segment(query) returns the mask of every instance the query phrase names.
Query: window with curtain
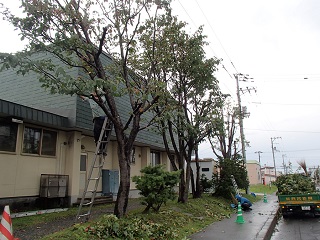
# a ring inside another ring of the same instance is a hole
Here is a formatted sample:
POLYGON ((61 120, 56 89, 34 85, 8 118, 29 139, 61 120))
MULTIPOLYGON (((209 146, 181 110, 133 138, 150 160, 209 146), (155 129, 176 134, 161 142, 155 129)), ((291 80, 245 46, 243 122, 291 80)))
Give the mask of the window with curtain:
POLYGON ((57 132, 44 129, 40 128, 30 127, 26 126, 24 129, 23 149, 23 153, 37 154, 39 155, 56 156, 56 152, 57 132))

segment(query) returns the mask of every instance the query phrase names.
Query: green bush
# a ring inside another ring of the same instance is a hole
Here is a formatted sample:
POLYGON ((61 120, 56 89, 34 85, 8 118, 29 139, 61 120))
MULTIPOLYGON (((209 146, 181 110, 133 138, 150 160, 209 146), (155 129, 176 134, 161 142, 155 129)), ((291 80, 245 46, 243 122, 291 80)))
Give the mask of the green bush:
POLYGON ((143 202, 146 206, 144 212, 148 212, 150 208, 158 212, 162 204, 166 203, 169 200, 175 199, 176 195, 174 188, 179 181, 180 171, 169 172, 164 170, 164 167, 161 165, 157 165, 153 167, 151 166, 144 167, 140 172, 144 175, 140 176, 133 176, 133 182, 136 182, 136 187, 140 192, 143 197, 143 202))
POLYGON ((203 192, 207 192, 205 193, 213 191, 214 188, 213 181, 212 179, 208 179, 205 174, 202 174, 201 177, 200 181, 203 192))
POLYGON ((236 182, 239 189, 247 189, 249 185, 249 182, 247 177, 247 173, 243 160, 241 160, 239 156, 237 159, 220 159, 218 165, 220 169, 220 173, 214 174, 213 181, 215 189, 214 195, 216 196, 220 196, 225 198, 229 198, 230 196, 230 192, 233 196, 235 194, 235 190, 232 183, 231 176, 232 174, 234 177, 236 182))

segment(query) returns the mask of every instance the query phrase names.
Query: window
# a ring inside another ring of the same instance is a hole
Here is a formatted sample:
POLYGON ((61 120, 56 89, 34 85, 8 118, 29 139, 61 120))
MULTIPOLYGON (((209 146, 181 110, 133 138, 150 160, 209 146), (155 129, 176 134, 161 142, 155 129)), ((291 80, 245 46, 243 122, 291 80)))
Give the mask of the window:
POLYGON ((24 153, 39 154, 40 154, 40 143, 41 129, 26 127, 25 126, 24 132, 23 151, 24 153))
POLYGON ((158 152, 151 151, 151 166, 155 166, 160 164, 160 153, 158 152))
POLYGON ((18 125, 14 123, 4 122, 0 122, 0 151, 16 152, 16 149, 17 133, 18 125))
POLYGON ((87 169, 87 155, 82 154, 80 157, 80 171, 86 171, 87 169))
POLYGON ((133 147, 131 151, 130 158, 130 164, 135 164, 135 147, 133 147))
POLYGON ((44 130, 43 129, 42 145, 42 149, 41 154, 44 155, 55 156, 56 150, 57 133, 52 131, 44 130))
POLYGON ((209 172, 209 168, 202 168, 202 172, 209 172))
POLYGON ((57 134, 56 132, 43 129, 39 128, 27 127, 25 127, 24 132, 23 149, 23 153, 26 153, 42 155, 55 156, 56 152, 56 148, 57 134))

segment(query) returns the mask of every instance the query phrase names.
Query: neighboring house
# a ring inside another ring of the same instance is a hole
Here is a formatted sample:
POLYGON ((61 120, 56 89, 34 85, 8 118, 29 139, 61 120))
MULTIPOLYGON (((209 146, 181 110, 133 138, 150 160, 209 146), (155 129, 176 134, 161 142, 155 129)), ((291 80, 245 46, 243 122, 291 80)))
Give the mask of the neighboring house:
POLYGON ((262 183, 261 173, 261 169, 260 164, 258 161, 254 160, 247 160, 246 163, 247 170, 249 181, 249 185, 258 184, 262 183))
MULTIPOLYGON (((212 179, 212 175, 217 172, 217 164, 215 160, 211 158, 205 158, 203 159, 199 159, 200 171, 200 176, 204 175, 203 174, 210 180, 212 179)), ((196 161, 193 159, 191 162, 191 167, 194 173, 196 173, 196 161)))
POLYGON ((265 165, 265 166, 261 168, 262 183, 265 185, 267 185, 276 180, 275 170, 274 167, 270 167, 265 165))
MULTIPOLYGON (((43 89, 35 73, 30 73, 23 76, 17 74, 10 69, 0 73, 0 201, 0 205, 12 204, 20 202, 26 205, 31 204, 39 198, 41 174, 51 174, 59 176, 65 175, 68 177, 67 200, 68 205, 75 203, 82 195, 89 168, 94 157, 95 147, 92 130, 93 125, 91 111, 88 102, 82 100, 77 96, 50 94, 43 89)), ((131 176, 139 175, 142 168, 149 165, 164 164, 169 171, 171 169, 170 162, 164 147, 162 137, 153 131, 144 130, 140 132, 135 142, 131 166, 131 176)), ((117 143, 113 133, 107 148, 107 155, 103 170, 118 171, 117 143)), ((128 97, 116 98, 122 117, 129 114, 128 97)), ((131 183, 130 197, 138 197, 138 192, 131 183)), ((77 69, 70 69, 69 73, 76 77, 80 74, 77 69)), ((102 194, 102 185, 100 181, 98 190, 102 194)), ((111 61, 108 57, 104 56, 104 61, 111 61)), ((51 184, 49 179, 46 184, 51 184)), ((118 182, 117 178, 113 181, 118 182)))

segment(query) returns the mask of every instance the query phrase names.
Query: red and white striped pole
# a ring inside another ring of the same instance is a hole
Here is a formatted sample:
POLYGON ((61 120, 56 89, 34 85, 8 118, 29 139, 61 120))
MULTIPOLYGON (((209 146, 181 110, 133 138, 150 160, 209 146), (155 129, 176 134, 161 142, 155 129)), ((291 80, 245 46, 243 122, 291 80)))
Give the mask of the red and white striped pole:
POLYGON ((0 225, 0 239, 3 240, 14 240, 12 226, 12 222, 11 220, 9 206, 5 206, 2 216, 1 222, 0 225))

